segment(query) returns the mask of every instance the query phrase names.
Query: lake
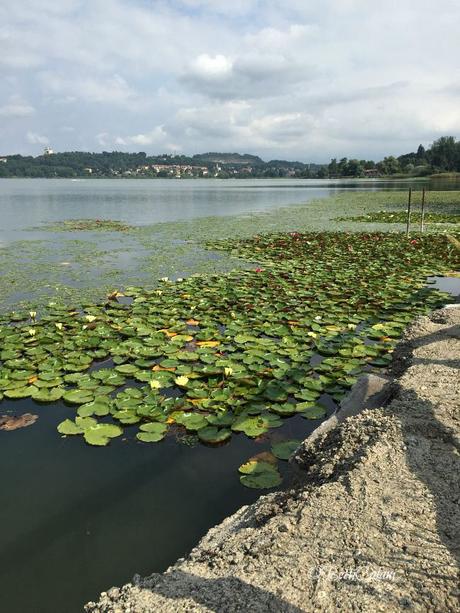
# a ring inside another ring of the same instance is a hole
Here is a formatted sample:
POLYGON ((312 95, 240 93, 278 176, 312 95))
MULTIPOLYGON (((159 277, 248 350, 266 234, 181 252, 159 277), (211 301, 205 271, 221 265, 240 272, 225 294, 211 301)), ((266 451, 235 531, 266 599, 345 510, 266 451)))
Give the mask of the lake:
MULTIPOLYGON (((0 432, 0 463, 2 467, 2 503, 0 507, 0 582, 2 610, 12 613, 47 613, 80 611, 84 602, 96 598, 100 591, 128 581, 134 573, 146 574, 162 571, 179 557, 186 554, 206 531, 242 505, 253 502, 260 493, 240 486, 237 468, 248 457, 267 448, 267 444, 238 435, 230 444, 214 449, 169 437, 159 445, 136 444, 133 440, 115 440, 105 449, 87 447, 80 437, 63 439, 56 433, 56 425, 76 412, 62 403, 38 407, 29 400, 16 400, 1 405, 18 413, 29 411, 41 416, 34 426, 13 432, 0 432)), ((233 216, 254 212, 265 212, 290 205, 309 204, 312 200, 349 190, 407 189, 409 182, 265 180, 182 181, 168 180, 14 180, 0 181, 0 245, 7 246, 22 241, 45 240, 52 251, 69 238, 65 233, 50 233, 34 229, 42 224, 69 219, 96 218, 121 220, 136 225, 189 220, 212 216, 233 216)), ((277 434, 301 439, 314 429, 316 423, 296 417, 287 421, 277 434)), ((416 181, 411 184, 418 189, 427 182, 416 181)), ((460 187, 449 182, 448 188, 460 187)), ((100 239, 93 234, 91 242, 100 239)))
MULTIPOLYGON (((115 219, 133 224, 145 224, 192 219, 214 215, 225 216, 251 212, 265 211, 288 205, 305 204, 317 198, 325 197, 349 190, 359 191, 398 190, 412 188, 419 189, 425 186, 430 189, 460 189, 460 178, 455 181, 431 182, 416 179, 411 181, 357 180, 296 180, 278 179, 256 180, 175 180, 162 179, 142 180, 93 179, 2 179, 0 183, 0 213, 1 217, 0 242, 7 243, 24 237, 21 231, 57 220, 90 218, 115 219)), ((34 238, 38 237, 40 233, 34 233, 34 238)))

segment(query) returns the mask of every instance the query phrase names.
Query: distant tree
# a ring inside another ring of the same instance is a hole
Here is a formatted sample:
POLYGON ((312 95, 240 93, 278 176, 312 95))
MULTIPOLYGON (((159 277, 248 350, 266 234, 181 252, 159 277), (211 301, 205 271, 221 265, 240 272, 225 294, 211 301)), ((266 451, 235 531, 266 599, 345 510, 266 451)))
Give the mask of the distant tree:
POLYGON ((417 150, 416 156, 418 164, 419 163, 420 163, 426 159, 426 151, 422 144, 420 144, 417 150))
POLYGON ((349 160, 346 166, 346 176, 353 177, 359 177, 363 175, 363 166, 358 159, 352 159, 350 160, 349 160))
POLYGON ((458 148, 454 136, 443 136, 436 140, 432 145, 430 149, 430 160, 432 165, 436 170, 445 171, 452 171, 456 170, 458 163, 458 148))
POLYGON ((337 159, 335 158, 333 158, 328 166, 328 172, 330 177, 336 177, 338 174, 338 168, 337 159))
POLYGON ((378 163, 377 166, 378 169, 382 174, 387 175, 397 174, 400 170, 400 164, 398 160, 393 156, 386 156, 384 160, 378 163))
POLYGON ((341 176, 346 176, 348 162, 348 158, 345 157, 341 159, 340 160, 338 164, 338 175, 341 176))

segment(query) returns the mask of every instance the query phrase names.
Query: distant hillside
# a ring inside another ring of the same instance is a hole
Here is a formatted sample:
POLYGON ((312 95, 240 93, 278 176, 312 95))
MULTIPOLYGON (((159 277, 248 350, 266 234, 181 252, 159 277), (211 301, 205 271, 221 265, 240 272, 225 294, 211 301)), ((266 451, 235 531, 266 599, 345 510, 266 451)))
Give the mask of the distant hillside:
POLYGON ((280 168, 285 168, 304 169, 310 165, 297 161, 276 160, 272 160, 267 163, 269 167, 270 166, 280 168))
POLYGON ((264 165, 265 163, 260 157, 248 154, 211 152, 207 153, 193 155, 193 161, 197 163, 213 163, 227 165, 227 164, 236 165, 264 165))

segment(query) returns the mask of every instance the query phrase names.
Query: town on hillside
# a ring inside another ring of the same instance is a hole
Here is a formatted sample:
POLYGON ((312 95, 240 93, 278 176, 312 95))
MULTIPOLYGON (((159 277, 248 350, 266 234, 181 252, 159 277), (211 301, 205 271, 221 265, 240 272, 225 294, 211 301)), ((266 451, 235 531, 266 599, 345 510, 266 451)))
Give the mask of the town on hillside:
POLYGON ((307 163, 297 161, 277 160, 265 161, 257 155, 233 153, 207 153, 190 156, 174 154, 148 155, 144 152, 132 153, 114 151, 98 153, 82 152, 57 152, 47 146, 40 156, 0 155, 0 178, 17 177, 60 177, 65 178, 82 177, 161 178, 297 178, 312 179, 400 177, 428 176, 434 173, 460 172, 460 141, 452 136, 444 136, 435 141, 429 148, 419 145, 416 151, 397 156, 387 156, 381 161, 350 159, 346 157, 339 159, 333 158, 329 164, 307 163))

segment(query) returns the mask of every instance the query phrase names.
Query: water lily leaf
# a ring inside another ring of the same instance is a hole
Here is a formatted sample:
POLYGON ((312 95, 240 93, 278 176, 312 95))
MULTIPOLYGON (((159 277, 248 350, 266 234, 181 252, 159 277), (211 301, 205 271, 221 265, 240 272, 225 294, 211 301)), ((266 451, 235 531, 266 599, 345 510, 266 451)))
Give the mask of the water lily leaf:
POLYGON ((59 400, 63 395, 65 391, 62 387, 54 387, 50 389, 44 388, 36 388, 32 391, 31 396, 35 401, 42 402, 53 402, 59 400))
POLYGON ((293 415, 296 411, 296 405, 291 403, 284 403, 282 404, 275 404, 270 406, 270 411, 271 411, 282 416, 288 416, 293 415))
POLYGON ((123 424, 128 425, 134 424, 140 422, 141 418, 137 413, 127 409, 122 409, 112 413, 113 417, 115 418, 123 424))
POLYGON ((67 391, 63 396, 64 401, 70 404, 85 404, 91 402, 93 399, 93 394, 90 390, 75 390, 67 391))
POLYGON ((268 431, 268 422, 260 417, 255 417, 241 416, 235 420, 232 426, 232 430, 244 432, 247 436, 252 437, 256 437, 268 431))
POLYGON ((287 400, 288 396, 284 388, 279 385, 275 383, 270 383, 265 390, 264 395, 269 399, 273 401, 277 401, 281 402, 287 400))
POLYGON ((60 423, 57 428, 58 432, 64 435, 74 435, 83 434, 84 428, 78 425, 74 421, 67 419, 60 423))
POLYGON ((210 425, 223 427, 227 426, 231 426, 235 419, 235 416, 231 412, 227 411, 220 411, 219 413, 212 415, 205 416, 210 425))
POLYGON ((3 392, 6 398, 13 399, 19 399, 29 397, 31 396, 33 390, 33 386, 29 386, 25 387, 19 387, 11 389, 7 389, 3 392))
POLYGON ((274 455, 278 458, 282 460, 288 460, 294 451, 298 448, 302 441, 294 439, 288 440, 279 442, 272 445, 271 449, 274 455))
POLYGON ((98 446, 106 446, 110 441, 110 439, 120 436, 124 431, 118 426, 111 424, 97 424, 84 429, 83 435, 86 442, 91 445, 98 446))
POLYGON ((44 380, 40 379, 37 377, 32 377, 29 379, 29 383, 33 383, 36 387, 41 388, 51 388, 61 386, 64 382, 65 381, 61 378, 57 378, 48 380, 44 380))
POLYGON ((209 426, 203 428, 198 431, 198 436, 201 441, 206 443, 215 444, 223 442, 229 439, 232 435, 231 430, 223 428, 220 429, 214 426, 209 426))
POLYGON ((140 432, 136 436, 138 440, 149 443, 153 442, 157 442, 163 439, 167 430, 167 426, 162 423, 150 422, 152 423, 142 424, 140 427, 140 432))
POLYGON ((327 409, 321 405, 316 404, 316 405, 308 407, 302 410, 299 414, 303 417, 307 419, 320 419, 326 416, 327 412, 327 409))
POLYGON ((84 417, 88 417, 94 415, 100 416, 104 416, 108 415, 110 410, 110 405, 108 398, 106 402, 98 398, 93 401, 82 405, 79 407, 77 412, 79 416, 84 417))
POLYGON ((187 430, 193 431, 197 431, 209 425, 205 417, 205 416, 195 413, 182 412, 182 413, 175 417, 175 421, 180 424, 186 427, 187 430))
POLYGON ((244 474, 240 477, 240 482, 247 487, 257 489, 267 489, 275 487, 281 484, 282 480, 280 473, 272 463, 263 461, 259 461, 252 459, 239 467, 239 472, 244 474))
POLYGON ((306 401, 313 401, 319 397, 320 393, 317 391, 312 390, 308 389, 302 389, 295 393, 295 397, 306 401))
POLYGON ((138 367, 132 364, 122 364, 115 367, 115 370, 120 373, 127 375, 131 375, 137 372, 138 371, 138 367))

